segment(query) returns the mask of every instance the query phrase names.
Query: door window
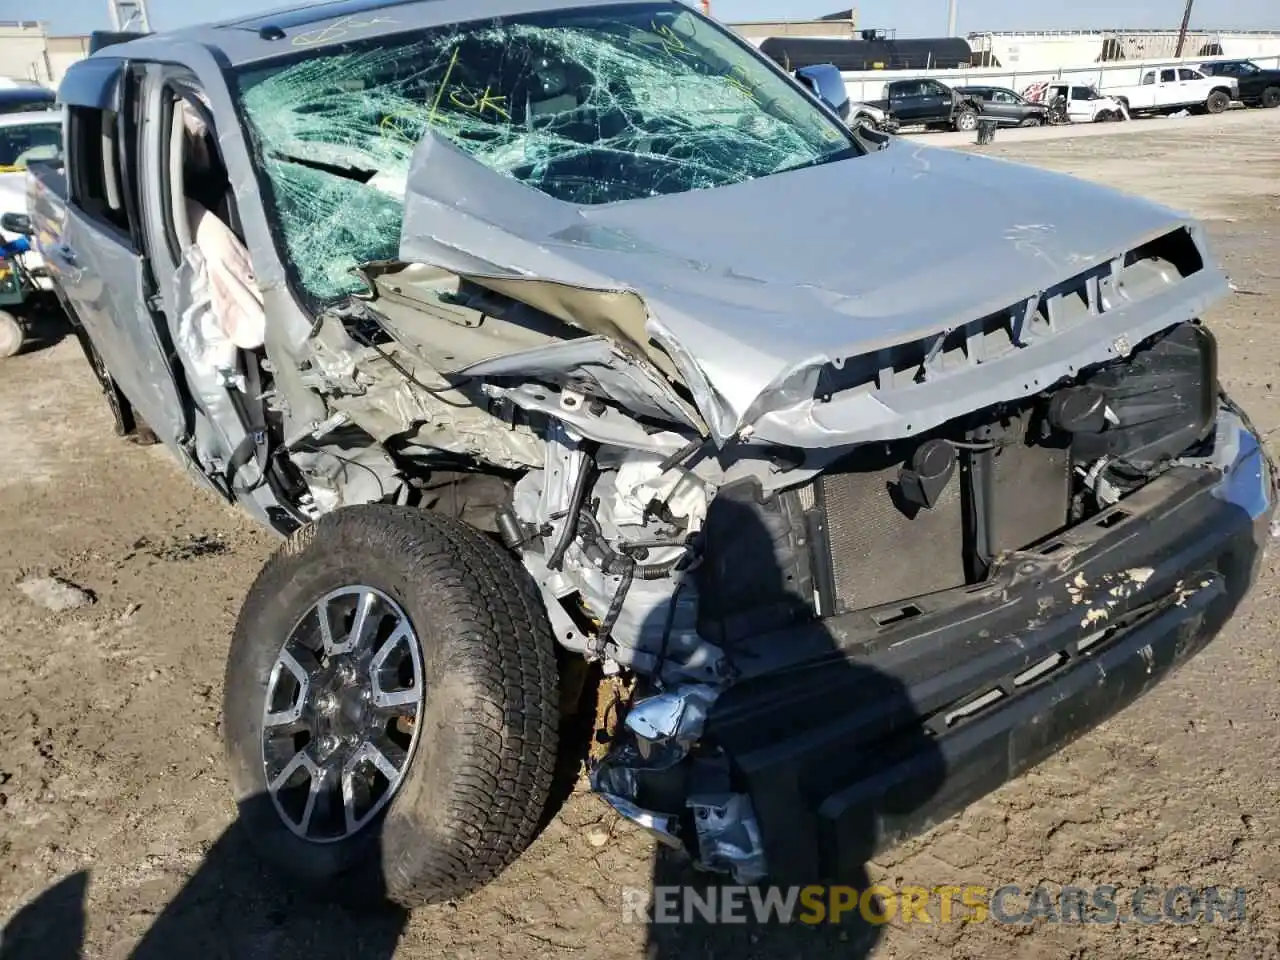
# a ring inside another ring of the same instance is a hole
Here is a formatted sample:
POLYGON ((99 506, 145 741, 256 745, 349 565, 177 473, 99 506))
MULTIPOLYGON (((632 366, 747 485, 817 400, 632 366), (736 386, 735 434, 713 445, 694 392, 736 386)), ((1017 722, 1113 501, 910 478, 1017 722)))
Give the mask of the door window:
POLYGON ((922 95, 930 97, 940 97, 946 95, 946 91, 938 81, 924 81, 922 84, 922 95))
POLYGON ((125 202, 121 166, 118 117, 115 112, 93 108, 72 106, 69 110, 69 128, 67 150, 77 161, 69 167, 72 200, 78 208, 93 219, 106 223, 126 234, 130 233, 130 222, 125 202))
POLYGON ((991 94, 990 98, 994 103, 1009 104, 1016 104, 1021 101, 1013 94, 1007 91, 996 91, 991 94))
POLYGON ((1179 80, 1198 80, 1203 78, 1202 75, 1191 69, 1181 68, 1178 70, 1179 80))
POLYGON ((1165 69, 1161 71, 1160 78, 1162 83, 1176 82, 1176 71, 1173 69, 1165 69))
POLYGON ((1155 71, 1150 71, 1143 75, 1142 82, 1143 85, 1155 84, 1155 71))

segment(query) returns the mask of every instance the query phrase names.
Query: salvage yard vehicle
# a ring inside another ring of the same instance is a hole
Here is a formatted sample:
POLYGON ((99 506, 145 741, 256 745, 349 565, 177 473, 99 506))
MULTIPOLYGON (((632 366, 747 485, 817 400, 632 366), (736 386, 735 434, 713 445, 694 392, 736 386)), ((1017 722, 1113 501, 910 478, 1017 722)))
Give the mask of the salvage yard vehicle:
POLYGON ((999 124, 1007 126, 1040 126, 1048 122, 1048 107, 1040 103, 1033 103, 1008 88, 985 86, 964 86, 955 88, 955 92, 962 96, 972 98, 981 103, 983 116, 996 120, 999 124))
POLYGON ((1124 107, 1114 98, 1101 95, 1093 86, 1061 82, 1041 82, 1028 87, 1022 95, 1031 102, 1048 104, 1052 110, 1056 104, 1061 104, 1060 111, 1065 113, 1070 122, 1083 123, 1120 121, 1126 119, 1124 107))
POLYGON ((1140 84, 1106 89, 1105 93, 1124 105, 1130 115, 1167 114, 1184 110, 1213 114, 1224 113, 1238 96, 1238 81, 1233 77, 1208 77, 1191 67, 1169 67, 1145 72, 1140 84))
MULTIPOLYGON (((26 171, 30 163, 57 159, 61 153, 63 129, 61 112, 57 110, 42 110, 38 112, 23 111, 0 115, 0 214, 24 215, 26 211, 26 171)), ((36 276, 41 276, 44 271, 42 259, 38 251, 33 250, 24 256, 26 269, 36 276)), ((10 229, 0 226, 0 242, 13 242, 20 236, 10 229)))
MULTIPOLYGON (((0 360, 16 355, 22 348, 26 334, 21 314, 23 305, 39 291, 33 276, 23 260, 29 255, 30 243, 24 234, 10 240, 0 240, 0 360)), ((8 213, 0 223, 22 229, 26 225, 8 213)))
POLYGON ((1207 76, 1234 78, 1238 86, 1237 98, 1247 106, 1261 106, 1267 108, 1280 107, 1280 68, 1265 69, 1250 60, 1230 60, 1202 64, 1199 69, 1207 76))
POLYGON ((598 718, 590 784, 616 810, 710 870, 781 883, 846 877, 876 850, 937 823, 1133 701, 1217 635, 1255 579, 1275 507, 1275 470, 1246 414, 1220 388, 1214 337, 1199 318, 1229 290, 1197 223, 1138 198, 1034 168, 862 134, 738 37, 684 4, 662 0, 425 0, 318 5, 114 45, 72 66, 59 92, 69 116, 65 167, 37 166, 30 182, 34 229, 68 302, 128 404, 199 480, 286 538, 250 590, 232 638, 224 694, 225 751, 244 827, 263 856, 324 895, 419 904, 462 896, 493 879, 531 840, 549 802, 563 710, 592 699, 591 671, 617 692, 598 718), (244 242, 254 272, 244 277, 192 239, 210 225, 244 242), (211 305, 235 286, 239 307, 220 314, 211 305))
POLYGON ((0 88, 0 117, 20 113, 43 112, 52 108, 56 99, 55 92, 45 87, 30 83, 16 83, 12 86, 0 88))
POLYGON ((966 96, 936 80, 928 79, 891 80, 885 84, 883 99, 862 101, 860 105, 881 111, 898 126, 923 125, 927 128, 946 128, 961 131, 976 130, 979 115, 983 109, 981 102, 973 97, 966 96))

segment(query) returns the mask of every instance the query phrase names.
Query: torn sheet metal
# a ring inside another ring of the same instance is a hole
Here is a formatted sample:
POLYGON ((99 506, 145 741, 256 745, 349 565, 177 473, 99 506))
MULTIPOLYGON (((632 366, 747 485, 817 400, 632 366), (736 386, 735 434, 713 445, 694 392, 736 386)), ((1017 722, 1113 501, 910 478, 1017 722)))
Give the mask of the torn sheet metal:
POLYGON ((899 412, 883 397, 866 393, 824 406, 810 396, 761 409, 760 395, 831 363, 950 329, 1003 310, 1165 232, 1193 225, 1153 204, 1084 182, 997 161, 901 146, 859 158, 713 190, 593 207, 574 207, 494 174, 438 136, 425 137, 410 171, 400 258, 436 264, 461 273, 516 282, 536 278, 594 290, 632 290, 646 305, 647 350, 669 352, 708 416, 713 435, 722 441, 740 430, 752 409, 769 416, 756 429, 757 438, 820 447, 921 431, 964 409, 1031 393, 1086 363, 1106 361, 1116 338, 1136 342, 1173 323, 1192 318, 1227 291, 1220 273, 1208 268, 1142 303, 1120 305, 1101 322, 1078 325, 1065 342, 1012 354, 1009 374, 1000 364, 974 368, 962 391, 944 379, 921 387, 899 412), (1054 224, 1031 239, 1013 228, 1028 221, 1054 224))

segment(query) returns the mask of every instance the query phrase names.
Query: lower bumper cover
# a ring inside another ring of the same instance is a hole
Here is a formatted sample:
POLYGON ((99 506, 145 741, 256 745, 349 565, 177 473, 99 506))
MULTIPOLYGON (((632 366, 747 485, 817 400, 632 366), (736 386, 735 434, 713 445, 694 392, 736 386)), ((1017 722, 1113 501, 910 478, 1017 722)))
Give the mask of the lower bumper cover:
POLYGON ((1034 765, 1133 701, 1206 645, 1228 620, 1255 579, 1275 503, 1275 474, 1252 431, 1239 427, 1234 467, 1225 473, 1178 467, 1105 513, 1035 549, 1012 554, 983 586, 921 598, 907 622, 868 630, 867 614, 855 614, 760 639, 759 649, 804 651, 802 660, 746 678, 725 692, 708 716, 704 740, 726 750, 739 787, 749 793, 761 831, 770 875, 777 883, 846 877, 876 852, 929 828, 1034 765))

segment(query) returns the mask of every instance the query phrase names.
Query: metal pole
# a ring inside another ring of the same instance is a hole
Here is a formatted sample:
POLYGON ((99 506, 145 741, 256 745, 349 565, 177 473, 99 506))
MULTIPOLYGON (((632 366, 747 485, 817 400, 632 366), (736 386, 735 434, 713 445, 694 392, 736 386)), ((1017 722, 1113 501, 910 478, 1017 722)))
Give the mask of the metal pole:
POLYGON ((147 7, 147 0, 109 0, 108 4, 113 31, 122 32, 136 32, 147 33, 151 31, 147 7))
POLYGON ((948 9, 948 28, 947 37, 955 37, 957 34, 957 12, 958 0, 949 0, 948 9))
POLYGON ((1176 45, 1175 58, 1181 58, 1183 54, 1183 50, 1192 10, 1194 0, 1187 0, 1176 45))

